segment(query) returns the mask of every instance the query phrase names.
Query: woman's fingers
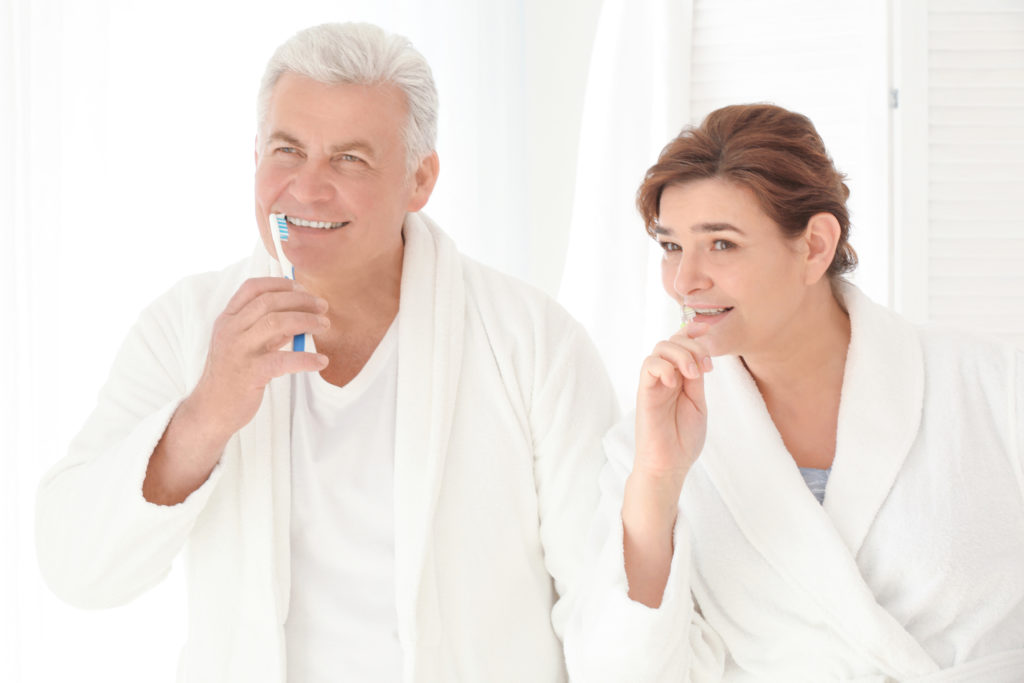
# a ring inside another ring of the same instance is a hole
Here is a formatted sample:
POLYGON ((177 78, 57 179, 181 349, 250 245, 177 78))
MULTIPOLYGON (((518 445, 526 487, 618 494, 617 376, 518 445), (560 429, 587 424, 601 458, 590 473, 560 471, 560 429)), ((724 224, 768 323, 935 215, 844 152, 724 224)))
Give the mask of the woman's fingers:
POLYGON ((699 342, 677 335, 669 339, 658 343, 652 352, 652 356, 658 357, 667 361, 675 366, 681 375, 689 379, 695 379, 701 376, 706 366, 705 360, 710 358, 705 348, 699 342))

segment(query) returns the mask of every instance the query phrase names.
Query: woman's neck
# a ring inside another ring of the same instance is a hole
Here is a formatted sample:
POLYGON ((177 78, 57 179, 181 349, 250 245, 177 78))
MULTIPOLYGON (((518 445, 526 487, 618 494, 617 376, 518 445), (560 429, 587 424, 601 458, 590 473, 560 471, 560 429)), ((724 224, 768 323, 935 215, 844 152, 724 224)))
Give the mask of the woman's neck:
POLYGON ((829 291, 828 296, 801 310, 800 319, 806 322, 768 353, 742 357, 743 362, 754 379, 768 411, 788 451, 799 467, 829 468, 835 455, 840 400, 850 335, 850 321, 846 312, 829 291))

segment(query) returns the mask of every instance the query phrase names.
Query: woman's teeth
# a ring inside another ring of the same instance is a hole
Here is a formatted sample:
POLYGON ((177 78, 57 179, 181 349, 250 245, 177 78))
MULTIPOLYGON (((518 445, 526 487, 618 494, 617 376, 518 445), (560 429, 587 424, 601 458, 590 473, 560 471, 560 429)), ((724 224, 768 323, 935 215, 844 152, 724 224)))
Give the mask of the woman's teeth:
POLYGON ((348 222, 336 222, 314 221, 291 217, 290 216, 286 218, 289 223, 297 226, 321 229, 334 229, 344 226, 348 222))
POLYGON ((694 309, 698 315, 716 315, 732 309, 729 308, 702 309, 697 308, 699 309, 694 309))

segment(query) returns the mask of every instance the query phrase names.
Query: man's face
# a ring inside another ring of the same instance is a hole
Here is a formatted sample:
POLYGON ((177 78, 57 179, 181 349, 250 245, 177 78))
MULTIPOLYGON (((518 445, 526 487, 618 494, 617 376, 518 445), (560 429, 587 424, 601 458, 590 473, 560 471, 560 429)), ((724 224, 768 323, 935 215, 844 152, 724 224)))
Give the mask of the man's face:
POLYGON ((265 123, 257 141, 255 183, 256 216, 263 242, 270 254, 275 254, 267 216, 272 213, 288 216, 289 236, 283 247, 297 274, 315 278, 327 277, 350 264, 387 263, 402 246, 401 230, 406 212, 419 210, 426 203, 433 185, 433 177, 425 179, 423 167, 409 178, 406 174, 406 149, 401 135, 408 116, 404 94, 394 85, 324 84, 293 73, 283 73, 273 90, 265 123))

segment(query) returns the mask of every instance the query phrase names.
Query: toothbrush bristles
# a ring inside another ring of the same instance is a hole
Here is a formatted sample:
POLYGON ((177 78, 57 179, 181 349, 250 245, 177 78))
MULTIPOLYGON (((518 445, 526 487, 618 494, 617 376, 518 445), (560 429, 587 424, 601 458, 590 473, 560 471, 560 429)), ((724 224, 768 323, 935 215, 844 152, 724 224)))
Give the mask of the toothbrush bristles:
POLYGON ((696 312, 693 308, 683 305, 681 312, 681 327, 684 327, 690 323, 694 320, 696 316, 696 312))

